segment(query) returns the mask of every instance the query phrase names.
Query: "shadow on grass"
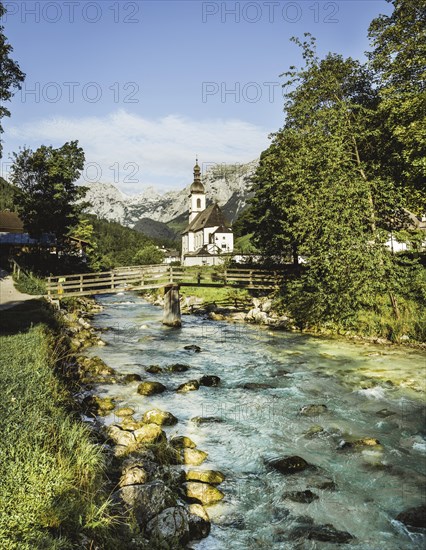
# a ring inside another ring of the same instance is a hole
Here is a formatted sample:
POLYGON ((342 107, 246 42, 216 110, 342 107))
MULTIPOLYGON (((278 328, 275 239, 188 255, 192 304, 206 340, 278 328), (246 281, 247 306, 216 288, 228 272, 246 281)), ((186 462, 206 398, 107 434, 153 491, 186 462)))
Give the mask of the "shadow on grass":
POLYGON ((59 323, 52 308, 48 303, 41 299, 35 299, 24 302, 13 307, 0 312, 0 335, 11 335, 28 331, 32 327, 41 324, 45 325, 55 331, 59 329, 59 323))

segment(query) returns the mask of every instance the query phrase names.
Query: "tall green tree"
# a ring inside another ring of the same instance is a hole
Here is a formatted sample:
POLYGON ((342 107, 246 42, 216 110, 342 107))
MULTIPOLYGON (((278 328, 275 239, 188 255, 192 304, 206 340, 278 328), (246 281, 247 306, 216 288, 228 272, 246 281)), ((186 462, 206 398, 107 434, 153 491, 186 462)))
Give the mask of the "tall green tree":
MULTIPOLYGON (((10 55, 13 50, 12 46, 7 41, 7 39, 4 33, 4 26, 0 24, 0 104, 0 135, 4 132, 1 122, 1 119, 5 117, 9 117, 11 113, 5 105, 13 96, 16 90, 21 89, 21 83, 24 81, 25 75, 21 70, 17 62, 12 59, 10 55)), ((4 4, 0 1, 0 22, 6 11, 4 4)), ((2 158, 2 144, 0 139, 0 158, 2 158)))
POLYGON ((369 36, 373 50, 368 55, 371 66, 375 73, 380 101, 378 108, 382 123, 382 169, 387 171, 401 188, 406 207, 418 214, 426 212, 426 41, 426 0, 386 0, 394 5, 392 15, 381 15, 373 20, 369 28, 369 36))
POLYGON ((376 295, 387 290, 390 266, 389 256, 383 247, 389 214, 397 208, 399 202, 391 181, 380 176, 375 145, 377 138, 374 123, 378 99, 368 70, 357 61, 329 53, 322 61, 315 54, 314 40, 307 34, 305 42, 295 41, 301 46, 305 64, 300 70, 292 66, 286 74, 286 121, 284 127, 274 135, 271 146, 262 157, 255 179, 253 207, 258 223, 256 234, 257 242, 268 254, 287 252, 299 253, 308 263, 301 279, 288 287, 294 306, 294 315, 302 324, 308 320, 312 323, 331 322, 347 323, 360 308, 373 302, 376 295))
POLYGON ((71 230, 78 225, 81 213, 87 204, 80 200, 85 196, 87 188, 75 184, 83 169, 85 156, 82 148, 78 146, 78 141, 66 142, 62 147, 55 149, 51 146, 41 146, 36 151, 26 148, 13 155, 14 162, 11 169, 11 180, 18 188, 15 201, 26 230, 34 237, 39 237, 44 233, 54 234, 59 243, 63 243, 71 230))

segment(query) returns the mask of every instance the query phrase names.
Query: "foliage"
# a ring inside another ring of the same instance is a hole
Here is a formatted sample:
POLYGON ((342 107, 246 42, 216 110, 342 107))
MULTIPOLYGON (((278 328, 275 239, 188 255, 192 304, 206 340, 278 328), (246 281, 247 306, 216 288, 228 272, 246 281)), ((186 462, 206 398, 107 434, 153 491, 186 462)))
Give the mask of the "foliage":
POLYGON ((164 252, 155 245, 151 244, 137 251, 134 257, 134 264, 139 265, 144 265, 157 264, 161 263, 164 259, 164 252))
POLYGON ((108 512, 107 497, 102 495, 103 460, 101 447, 93 443, 88 429, 68 413, 70 397, 55 373, 55 363, 58 359, 59 348, 45 328, 38 326, 27 332, 1 338, 0 379, 3 393, 0 405, 2 417, 2 437, 0 442, 2 459, 0 467, 2 481, 0 489, 0 544, 2 548, 30 549, 35 548, 72 548, 79 544, 79 538, 83 533, 91 539, 104 535, 111 522, 108 512))
POLYGON ((14 187, 7 182, 7 181, 0 177, 0 210, 7 210, 14 211, 15 209, 14 198, 15 194, 14 187))
POLYGON ((393 180, 389 171, 383 169, 381 113, 378 109, 381 99, 374 85, 371 70, 353 59, 330 53, 322 60, 316 56, 314 39, 305 34, 306 41, 293 40, 302 48, 304 63, 302 68, 291 67, 286 73, 286 123, 273 137, 271 145, 262 155, 253 182, 254 195, 244 225, 254 231, 253 242, 273 260, 292 258, 295 264, 300 256, 307 262, 300 277, 288 283, 284 292, 289 310, 300 327, 327 325, 353 328, 358 312, 372 308, 386 296, 397 319, 401 318, 395 292, 400 290, 401 273, 396 267, 394 258, 384 246, 390 228, 402 230, 407 225, 401 186, 393 180))
MULTIPOLYGON (((0 134, 4 132, 1 122, 2 117, 9 117, 11 113, 5 106, 5 102, 10 101, 16 90, 21 90, 21 83, 25 80, 25 75, 20 69, 19 64, 10 57, 13 50, 12 46, 8 44, 6 36, 4 34, 4 28, 0 23, 0 72, 1 76, 0 85, 0 134)), ((2 2, 0 2, 0 21, 7 11, 2 2)), ((0 158, 2 158, 2 144, 0 139, 0 158)))
POLYGON ((383 140, 381 169, 391 174, 397 184, 403 186, 405 203, 408 208, 420 215, 426 210, 426 136, 425 127, 426 105, 426 90, 424 85, 426 78, 426 8, 424 0, 387 0, 393 4, 394 9, 391 15, 382 15, 373 20, 369 28, 369 36, 373 49, 368 55, 371 66, 374 71, 380 99, 378 109, 381 119, 383 140))
POLYGON ((65 143, 61 148, 55 149, 51 146, 41 146, 35 152, 28 148, 24 148, 18 153, 14 153, 14 163, 11 170, 11 180, 18 188, 16 195, 16 203, 25 228, 32 236, 39 237, 43 234, 53 234, 59 243, 63 244, 70 230, 78 224, 80 214, 86 205, 77 201, 85 195, 86 189, 75 184, 83 168, 84 162, 84 153, 76 141, 65 143))
POLYGON ((93 249, 93 253, 89 253, 89 260, 90 266, 94 269, 103 269, 107 270, 115 267, 129 265, 134 265, 134 258, 136 253, 148 245, 152 244, 152 240, 140 233, 132 229, 123 226, 116 222, 107 221, 96 217, 92 215, 85 215, 85 219, 93 228, 93 233, 91 237, 91 242, 93 249))
POLYGON ((45 281, 37 277, 31 273, 27 274, 21 273, 19 277, 20 278, 14 277, 14 285, 20 292, 32 295, 42 295, 46 294, 46 286, 45 281))

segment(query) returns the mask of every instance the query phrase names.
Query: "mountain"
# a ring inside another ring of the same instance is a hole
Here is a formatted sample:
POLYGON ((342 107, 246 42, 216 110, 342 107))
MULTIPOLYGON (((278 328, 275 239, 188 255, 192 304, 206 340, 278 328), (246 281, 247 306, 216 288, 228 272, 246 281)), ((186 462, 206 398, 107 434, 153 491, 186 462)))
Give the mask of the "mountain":
MULTIPOLYGON (((111 184, 96 183, 91 185, 85 198, 91 205, 88 212, 105 219, 115 221, 154 237, 156 233, 167 233, 166 228, 161 224, 167 224, 173 231, 178 233, 187 220, 188 212, 188 199, 191 182, 181 191, 171 191, 164 194, 157 193, 153 188, 149 188, 140 195, 129 197, 120 192, 116 187, 111 184), (158 224, 150 224, 150 220, 162 223, 158 224)), ((232 223, 244 208, 251 194, 249 190, 251 177, 258 164, 258 159, 247 164, 227 165, 215 165, 208 169, 202 179, 206 192, 207 203, 216 202, 221 206, 226 218, 232 223)))
POLYGON ((177 238, 176 231, 172 229, 166 224, 162 222, 157 221, 150 218, 142 218, 137 221, 133 228, 134 229, 139 232, 142 233, 148 237, 159 240, 168 240, 172 241, 177 238))

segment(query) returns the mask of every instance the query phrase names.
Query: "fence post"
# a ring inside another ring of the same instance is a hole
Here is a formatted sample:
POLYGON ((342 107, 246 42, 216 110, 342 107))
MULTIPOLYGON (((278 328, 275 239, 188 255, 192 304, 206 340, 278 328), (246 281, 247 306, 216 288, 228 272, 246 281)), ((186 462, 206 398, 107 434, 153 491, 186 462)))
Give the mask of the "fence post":
POLYGON ((51 287, 50 289, 51 281, 51 277, 50 275, 47 279, 47 291, 49 298, 51 295, 51 287))
POLYGON ((170 264, 169 271, 169 282, 172 283, 173 283, 173 268, 170 264))
POLYGON ((83 276, 81 273, 80 278, 80 292, 83 292, 83 276))
POLYGON ((111 272, 111 289, 114 289, 114 272, 111 272))

